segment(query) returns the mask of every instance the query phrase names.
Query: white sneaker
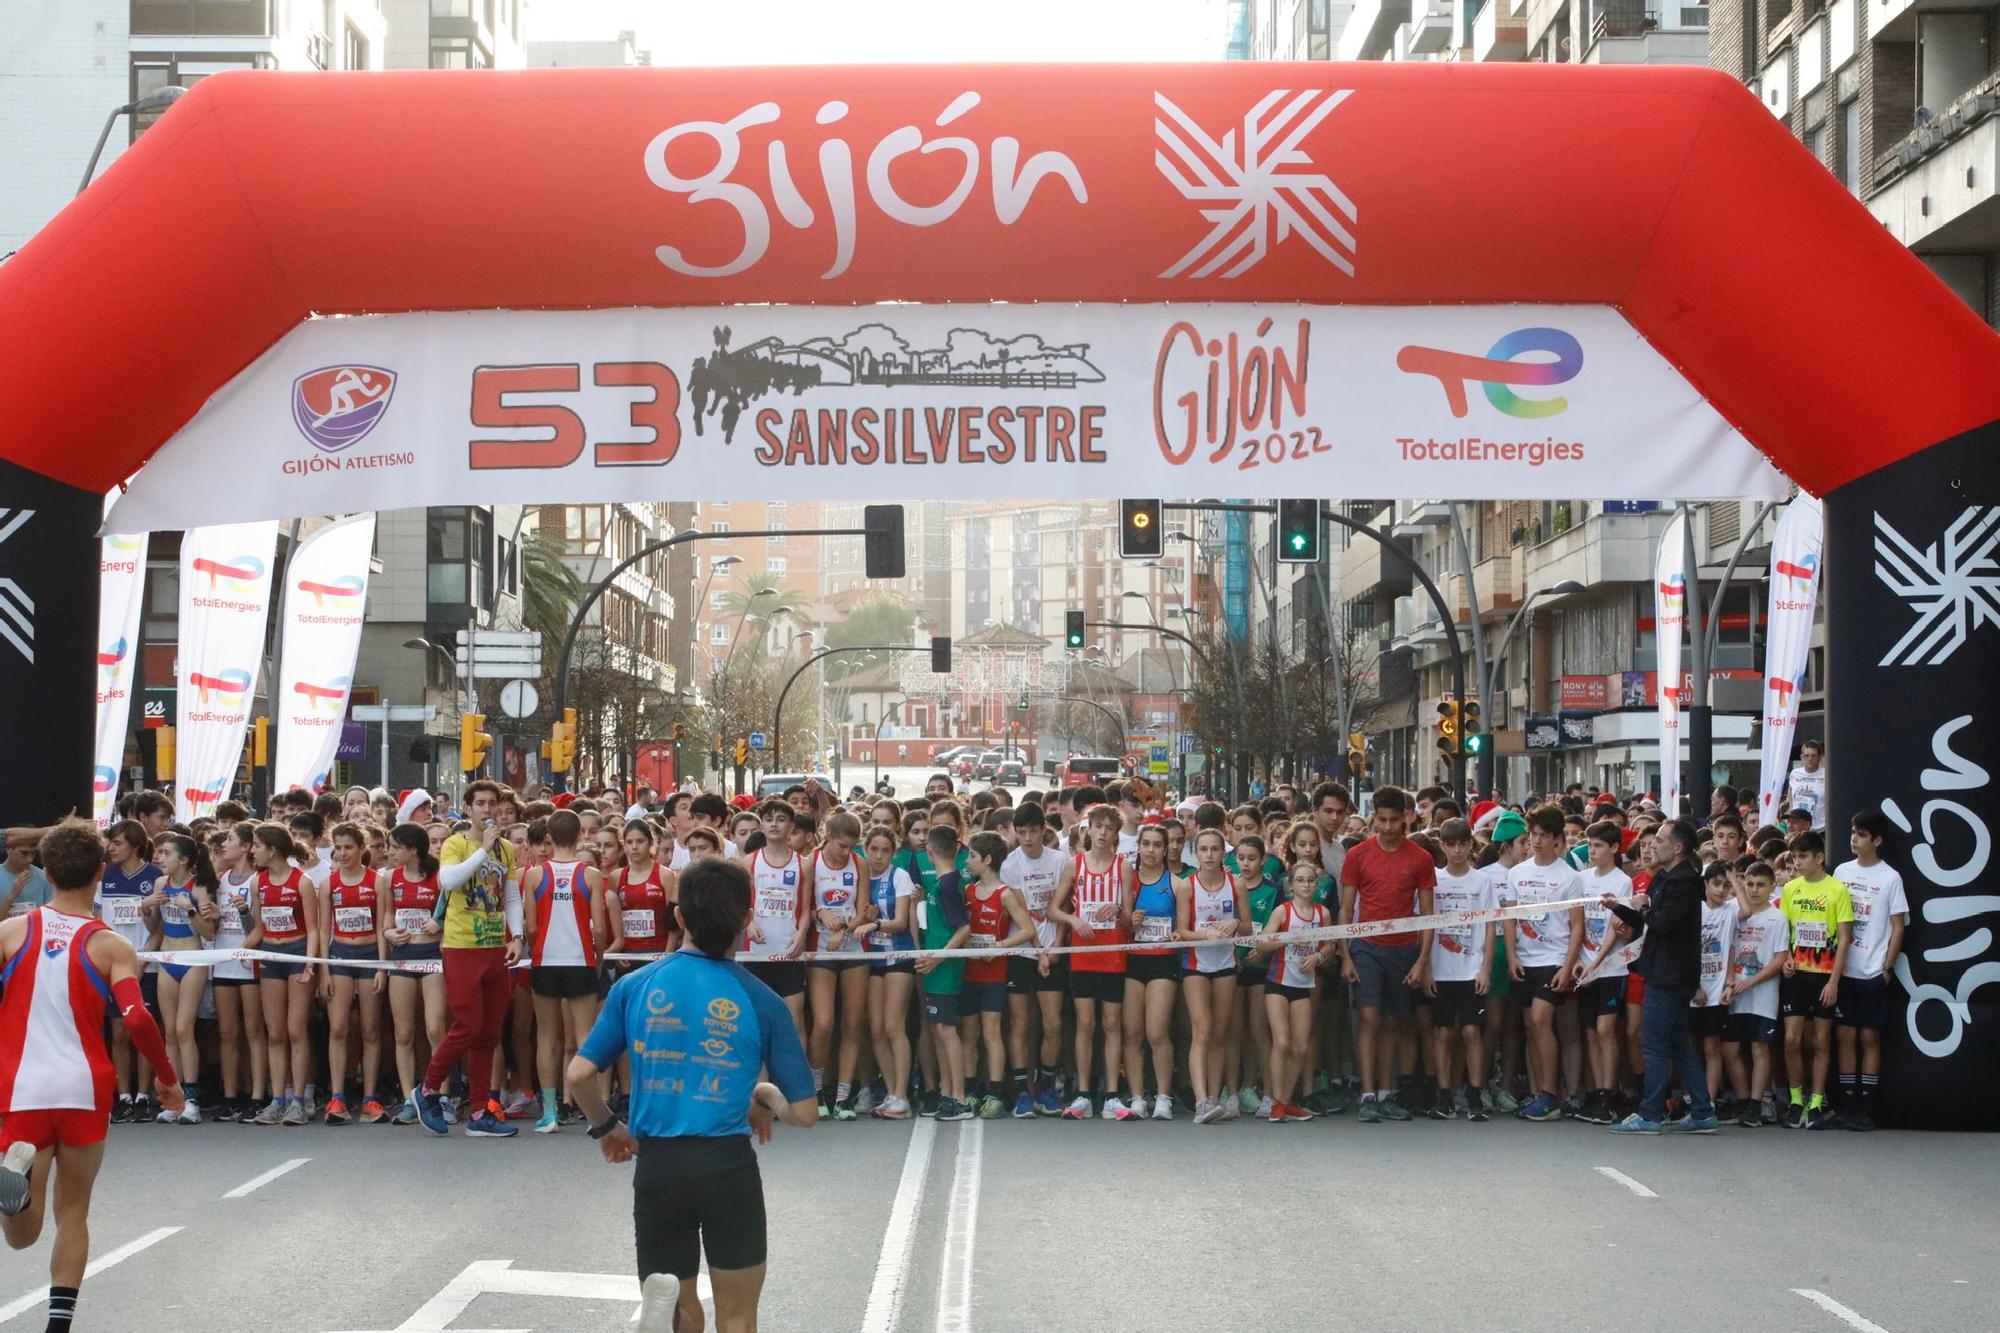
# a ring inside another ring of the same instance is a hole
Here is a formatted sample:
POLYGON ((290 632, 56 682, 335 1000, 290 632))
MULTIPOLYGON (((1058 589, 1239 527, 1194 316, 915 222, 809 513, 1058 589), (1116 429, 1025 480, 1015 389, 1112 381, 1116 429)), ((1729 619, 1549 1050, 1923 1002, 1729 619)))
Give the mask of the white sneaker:
POLYGON ((1220 1100, 1218 1119, 1225 1121, 1232 1121, 1240 1117, 1239 1100, 1233 1096, 1227 1096, 1220 1100))
POLYGON ((161 1109, 154 1118, 156 1124, 172 1124, 177 1122, 179 1118, 179 1113, 169 1109, 161 1109))
MULTIPOLYGON (((1062 1118, 1085 1120, 1092 1118, 1092 1108, 1088 1097, 1078 1095, 1062 1113, 1062 1118)), ((1109 1115, 1111 1106, 1116 1099, 1107 1099, 1105 1114, 1109 1115)))
POLYGON ((1257 1112, 1257 1116, 1262 1119, 1269 1119, 1273 1106, 1273 1099, 1268 1096, 1264 1096, 1260 1100, 1257 1112))
POLYGON ((854 1109, 857 1115, 871 1115, 880 1104, 871 1087, 865 1087, 857 1094, 854 1104, 854 1109))
POLYGON ((678 1299, 680 1279, 672 1274, 657 1273, 646 1276, 642 1284, 641 1291, 642 1301, 639 1316, 634 1326, 638 1333, 672 1333, 674 1314, 678 1299))
POLYGON ((31 1174, 38 1151, 33 1144, 25 1141, 17 1141, 9 1147, 0 1162, 0 1215, 13 1216, 21 1212, 29 1202, 31 1187, 31 1174))
POLYGON ((1123 1120, 1134 1118, 1140 1114, 1127 1107, 1123 1100, 1114 1095, 1106 1097, 1102 1107, 1101 1118, 1123 1120))
POLYGON ((1193 1124, 1206 1124, 1211 1122, 1219 1116, 1220 1110, 1219 1104, 1214 1099, 1198 1099, 1193 1116, 1193 1124))
POLYGON ((1175 1116, 1171 1097, 1164 1093, 1159 1093, 1154 1100, 1152 1119, 1157 1120, 1172 1120, 1175 1116))
POLYGON ((199 1105, 194 1100, 188 1099, 176 1122, 183 1125, 198 1125, 202 1123, 199 1105))

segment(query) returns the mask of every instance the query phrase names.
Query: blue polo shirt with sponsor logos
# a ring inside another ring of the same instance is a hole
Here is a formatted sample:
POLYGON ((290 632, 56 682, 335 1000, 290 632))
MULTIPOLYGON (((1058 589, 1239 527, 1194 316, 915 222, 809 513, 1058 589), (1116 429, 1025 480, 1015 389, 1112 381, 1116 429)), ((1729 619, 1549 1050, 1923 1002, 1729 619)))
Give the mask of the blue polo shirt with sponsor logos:
POLYGON ((774 991, 732 960, 717 960, 691 948, 678 951, 625 976, 614 984, 593 1028, 578 1053, 602 1070, 629 1052, 634 1082, 627 1121, 633 1133, 641 1138, 724 1137, 749 1134, 748 1107, 762 1068, 789 1102, 813 1096, 812 1072, 786 1005, 774 991))

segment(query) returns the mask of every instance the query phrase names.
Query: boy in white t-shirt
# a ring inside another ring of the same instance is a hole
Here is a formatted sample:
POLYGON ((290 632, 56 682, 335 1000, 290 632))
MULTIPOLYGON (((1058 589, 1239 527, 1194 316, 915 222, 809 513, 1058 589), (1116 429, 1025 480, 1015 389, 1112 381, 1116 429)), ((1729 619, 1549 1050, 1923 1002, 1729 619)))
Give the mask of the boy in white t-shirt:
MULTIPOLYGON (((1046 965, 1033 954, 1024 953, 1008 959, 1007 993, 1009 1054, 1014 1084, 1013 1117, 1058 1116, 1062 1108, 1060 1094, 1062 1002, 1069 971, 1051 958, 1046 965), (1031 1033, 1040 1022, 1032 1086, 1029 1081, 1031 1033)), ((1048 949, 1060 943, 1060 927, 1047 916, 1066 857, 1052 846, 1045 815, 1039 804, 1024 802, 1011 813, 1011 826, 1019 840, 1000 866, 1000 879, 1019 894, 1037 928, 1037 949, 1048 949)))
POLYGON ((1731 1086, 1741 1095, 1738 1124, 1747 1128, 1764 1124, 1759 1107, 1769 1086, 1773 1046, 1778 1032, 1780 976, 1789 954, 1789 924, 1783 913, 1770 904, 1777 883, 1770 865, 1757 860, 1737 874, 1738 888, 1747 909, 1735 924, 1729 979, 1722 996, 1729 1007, 1723 1030, 1731 1086), (1744 1049, 1750 1051, 1747 1070, 1744 1049))
POLYGON ((1521 1118, 1541 1122, 1560 1120, 1563 1114, 1555 1013, 1574 987, 1574 968, 1583 940, 1582 884, 1576 870, 1561 859, 1564 843, 1564 811, 1558 805, 1543 804, 1528 815, 1530 858, 1512 868, 1502 900, 1518 904, 1565 903, 1569 905, 1531 917, 1510 918, 1506 921, 1511 979, 1524 987, 1528 1063, 1534 1095, 1518 1112, 1521 1118))
POLYGON ((1839 1123, 1853 1130, 1873 1130, 1872 1106, 1881 1066, 1881 1031, 1887 1016, 1887 978, 1900 954, 1910 909, 1899 872, 1881 859, 1881 849, 1892 825, 1880 810, 1867 810, 1852 816, 1849 845, 1854 858, 1840 865, 1833 873, 1848 888, 1854 915, 1853 937, 1840 982, 1834 1018, 1837 1049, 1838 1092, 1834 1110, 1839 1123))
MULTIPOLYGON (((1490 1113, 1485 1087, 1488 1056, 1485 1033, 1491 949, 1496 923, 1488 921, 1440 928, 1432 936, 1430 973, 1424 992, 1435 997, 1431 1007, 1437 1076, 1441 1091, 1428 1115, 1434 1119, 1451 1119, 1455 1113, 1454 1099, 1443 1095, 1457 1071, 1453 1039, 1462 1040, 1466 1077, 1460 1097, 1467 1120, 1486 1122, 1490 1113)), ((1460 818, 1445 821, 1437 834, 1446 858, 1433 894, 1434 911, 1440 913, 1494 908, 1499 902, 1492 877, 1471 865, 1473 838, 1469 825, 1460 818)))
POLYGON ((1587 864, 1580 877, 1588 900, 1584 907, 1584 946, 1576 966, 1579 1019, 1588 1055, 1590 1087, 1577 1117, 1587 1123, 1610 1125, 1619 1118, 1615 1106, 1619 1060, 1623 1047, 1619 1027, 1625 1001, 1630 961, 1625 943, 1631 933, 1603 901, 1604 894, 1629 906, 1633 893, 1632 879, 1618 864, 1623 835, 1617 825, 1607 820, 1590 825, 1586 832, 1587 864))
MULTIPOLYGON (((1499 1081, 1488 1089, 1490 1105, 1502 1114, 1513 1114, 1520 1106, 1511 1092, 1520 1072, 1523 1038, 1518 1001, 1512 989, 1505 927, 1501 926, 1494 931, 1486 1025, 1487 1047, 1499 1054, 1499 1081)), ((1489 830, 1493 860, 1481 868, 1493 887, 1496 902, 1505 902, 1511 870, 1528 856, 1525 818, 1514 810, 1504 810, 1489 830)))
POLYGON ((1703 874, 1705 895, 1702 912, 1699 960, 1699 984, 1691 1003, 1690 1029, 1703 1054, 1711 1099, 1719 1098, 1723 1075, 1723 1028, 1726 1011, 1724 995, 1734 943, 1734 929, 1741 911, 1734 895, 1734 869, 1720 861, 1709 864, 1703 874))

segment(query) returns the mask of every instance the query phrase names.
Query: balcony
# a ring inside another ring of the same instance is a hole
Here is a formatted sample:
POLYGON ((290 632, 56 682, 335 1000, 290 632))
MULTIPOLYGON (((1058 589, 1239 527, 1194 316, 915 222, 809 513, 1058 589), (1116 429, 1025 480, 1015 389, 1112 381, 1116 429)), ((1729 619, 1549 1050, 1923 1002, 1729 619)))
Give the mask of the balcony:
POLYGON ((1515 610, 1525 595, 1524 552, 1518 547, 1502 555, 1478 562, 1474 567, 1474 586, 1479 604, 1486 615, 1515 610))
POLYGON ((1866 201, 1869 210, 1898 241, 1923 255, 1975 254, 2000 248, 2000 197, 1996 197, 1996 181, 2000 181, 2000 117, 1989 111, 1977 123, 1904 171, 1866 201))
POLYGON ((1411 0, 1406 45, 1410 54, 1433 55, 1446 50, 1451 43, 1454 6, 1447 0, 1411 0))
POLYGON ((1378 59, 1388 51, 1397 28, 1410 20, 1411 0, 1357 0, 1341 32, 1338 44, 1338 59, 1345 61, 1378 59))
POLYGON ((1478 61, 1521 61, 1526 53, 1527 24, 1524 6, 1511 13, 1505 12, 1512 7, 1505 0, 1488 0, 1475 19, 1472 40, 1473 58, 1478 61))
POLYGON ((1604 582, 1650 582, 1658 540, 1671 516, 1665 513, 1617 514, 1593 513, 1582 523, 1517 552, 1522 561, 1524 585, 1539 588, 1570 579, 1589 586, 1604 582))
MULTIPOLYGON (((1341 600, 1375 602, 1407 596, 1414 585, 1406 565, 1386 556, 1380 544, 1370 538, 1358 536, 1342 553, 1340 576, 1341 600)), ((1398 540, 1398 544, 1407 550, 1407 543, 1398 540)))

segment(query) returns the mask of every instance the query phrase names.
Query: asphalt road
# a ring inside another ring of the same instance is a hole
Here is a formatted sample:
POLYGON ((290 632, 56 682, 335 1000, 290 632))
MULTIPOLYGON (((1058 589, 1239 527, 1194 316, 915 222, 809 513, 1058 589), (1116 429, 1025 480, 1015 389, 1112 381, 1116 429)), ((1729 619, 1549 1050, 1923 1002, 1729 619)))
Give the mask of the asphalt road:
MULTIPOLYGON (((1348 1117, 1302 1125, 1072 1122, 856 1123, 780 1132, 762 1155, 772 1226, 772 1268, 761 1325, 770 1330, 1256 1329, 1548 1329, 1967 1330, 1994 1326, 2000 1271, 2000 1158, 1982 1136, 1731 1131, 1708 1139, 1621 1140, 1580 1124, 1466 1123, 1362 1126, 1348 1117)), ((578 1129, 504 1142, 432 1137, 415 1127, 263 1128, 115 1126, 93 1216, 93 1255, 113 1261, 85 1283, 78 1330, 431 1330, 623 1330, 634 1314, 628 1167, 608 1167, 578 1129), (237 1197, 226 1197, 291 1162, 298 1164, 237 1197)), ((0 1333, 40 1327, 48 1238, 26 1253, 0 1253, 0 1333)))

